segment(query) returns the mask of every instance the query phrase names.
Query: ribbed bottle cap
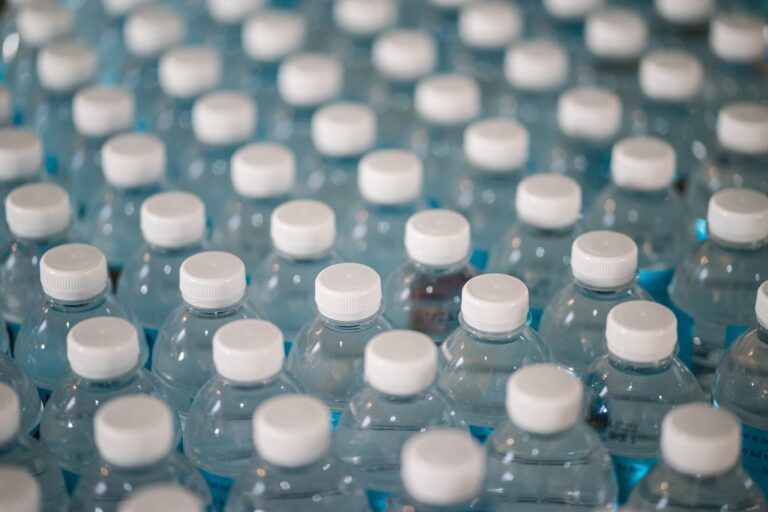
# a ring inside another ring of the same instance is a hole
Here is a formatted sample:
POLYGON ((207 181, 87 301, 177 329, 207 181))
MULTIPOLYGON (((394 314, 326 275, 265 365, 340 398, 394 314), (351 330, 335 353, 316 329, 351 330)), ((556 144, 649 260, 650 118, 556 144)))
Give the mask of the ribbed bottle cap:
POLYGON ((255 411, 253 422, 253 434, 256 450, 262 459, 281 467, 301 467, 316 461, 329 451, 331 440, 330 413, 327 407, 317 398, 301 395, 285 394, 265 400, 255 411))
POLYGON ((666 21, 671 23, 689 25, 701 24, 707 22, 715 10, 715 0, 655 0, 654 3, 657 13, 666 21))
POLYGON ((360 321, 374 316, 380 310, 382 301, 381 282, 378 273, 368 266, 356 263, 342 263, 328 266, 318 274, 315 281, 315 301, 320 314, 332 320, 342 322, 351 322, 360 321))
POLYGON ((213 361, 217 372, 226 379, 239 383, 248 384, 267 380, 281 371, 285 357, 284 352, 283 335, 279 328, 272 323, 263 320, 249 319, 243 319, 234 321, 224 325, 215 332, 213 338, 213 361))
POLYGON ((377 132, 376 115, 371 108, 363 104, 348 102, 337 102, 321 108, 312 117, 311 126, 312 140, 317 151, 327 156, 336 157, 348 157, 360 155, 370 150, 375 145, 377 132))
POLYGON ((11 119, 13 112, 13 108, 10 91, 9 91, 7 86, 0 86, 0 126, 4 126, 11 123, 11 119))
POLYGON ((206 0, 206 4, 209 15, 213 20, 219 23, 233 25, 241 23, 248 17, 254 14, 260 9, 267 5, 267 0, 206 0))
POLYGON ((544 0, 544 5, 549 15, 555 18, 567 20, 582 19, 595 9, 603 4, 603 0, 544 0))
POLYGON ((437 373, 438 357, 434 342, 424 334, 409 330, 393 330, 374 336, 365 347, 364 370, 365 379, 371 387, 384 394, 395 396, 412 396, 420 393, 430 387, 435 381, 437 373))
POLYGON ((438 429, 416 434, 404 444, 401 454, 401 476, 406 492, 417 501, 430 506, 446 506, 461 505, 469 501, 482 492, 486 469, 485 453, 480 445, 466 432, 452 429, 438 429))
POLYGON ((470 226, 465 217, 451 210, 439 209, 434 209, 416 213, 408 219, 405 230, 405 248, 410 259, 422 264, 432 266, 447 266, 460 262, 468 256, 470 248, 470 226))
POLYGON ((525 324, 529 309, 529 291, 523 282, 516 278, 505 274, 484 274, 475 277, 468 281, 462 289, 461 308, 462 320, 469 326, 481 332, 497 334, 511 332, 525 324))
POLYGON ((143 394, 121 396, 108 401, 97 410, 94 420, 94 438, 100 456, 109 463, 117 466, 133 468, 153 464, 166 456, 173 450, 174 428, 172 412, 166 404, 159 399, 143 394))
POLYGON ((423 166, 420 159, 412 153, 404 150, 394 149, 373 151, 360 160, 358 172, 358 187, 361 197, 365 200, 374 204, 393 205, 409 203, 417 200, 421 194, 423 178, 423 166))
POLYGON ((397 22, 398 12, 398 2, 394 0, 335 0, 333 11, 334 21, 340 29, 354 36, 361 37, 370 37, 392 26, 397 22))
POLYGON ((703 403, 681 405, 667 413, 662 423, 661 436, 661 450, 664 461, 674 469, 684 474, 711 477, 727 472, 738 464, 741 454, 741 429, 738 421, 731 413, 721 409, 714 409, 703 403))
POLYGON ((6 220, 10 231, 15 237, 34 240, 47 239, 64 232, 69 227, 72 216, 69 197, 65 190, 56 185, 45 183, 34 183, 15 188, 6 198, 5 205, 6 220))
POLYGON ((193 46, 186 46, 172 49, 163 54, 160 61, 158 70, 160 83, 164 93, 168 96, 187 99, 196 97, 217 87, 222 79, 222 66, 219 54, 214 50, 208 48, 193 46))
POLYGON ((96 248, 85 244, 73 243, 58 246, 47 251, 40 260, 40 274, 42 287, 45 294, 53 299, 72 302, 90 299, 104 292, 108 284, 107 262, 104 254, 96 248))
POLYGON ((74 18, 71 10, 48 2, 38 2, 23 7, 17 14, 16 23, 21 41, 25 46, 38 48, 71 33, 74 25, 74 18))
POLYGON ((559 127, 562 132, 571 137, 595 141, 602 141, 613 138, 618 134, 622 120, 622 104, 620 98, 613 92, 606 89, 595 87, 579 87, 568 90, 559 97, 557 115, 559 127))
POLYGON ((580 236, 573 242, 571 254, 571 267, 574 278, 588 286, 599 288, 612 288, 628 284, 634 280, 637 270, 638 249, 634 241, 626 235, 610 231, 591 231, 580 236))
POLYGON ((512 374, 507 383, 506 390, 506 408, 510 421, 524 431, 544 435, 549 435, 570 429, 580 421, 582 412, 582 399, 583 387, 580 380, 561 368, 553 364, 536 364, 523 367, 512 374))
POLYGON ((768 280, 759 287, 757 294, 755 310, 758 323, 764 328, 768 329, 768 280))
POLYGON ((137 330, 130 322, 122 318, 102 316, 90 318, 77 323, 68 333, 66 343, 67 359, 72 370, 76 374, 87 379, 101 381, 113 379, 126 374, 136 368, 139 362, 139 340, 137 330))
POLYGON ((486 50, 501 50, 514 40, 520 36, 523 28, 523 19, 522 14, 517 7, 513 4, 498 0, 482 0, 467 4, 461 10, 458 22, 458 29, 462 42, 469 47, 486 50))
POLYGON ((232 157, 232 181, 234 190, 241 196, 256 198, 267 198, 283 196, 291 191, 295 180, 295 158, 293 152, 285 146, 274 143, 265 142, 250 144, 238 150, 232 157))
POLYGON ((768 152, 768 107, 762 104, 745 102, 729 103, 719 111, 717 122, 717 134, 719 143, 727 149, 735 152, 749 154, 762 154, 768 152))
POLYGON ((205 512, 204 504, 195 494, 181 486, 169 484, 159 484, 143 487, 122 502, 117 512, 205 512))
POLYGON ((463 146, 465 156, 471 165, 481 170, 493 172, 510 172, 525 166, 529 155, 529 134, 527 129, 517 121, 501 118, 491 118, 474 122, 467 127, 464 133, 463 146))
POLYGON ((242 38, 244 52, 250 58, 257 61, 272 62, 278 61, 297 51, 304 45, 306 34, 306 24, 303 17, 295 13, 278 10, 265 10, 250 18, 244 25, 242 38))
POLYGON ((768 196, 756 190, 730 188, 719 191, 710 198, 707 217, 709 232, 718 239, 733 243, 752 243, 760 241, 768 237, 768 196))
POLYGON ((80 90, 73 99, 72 114, 75 127, 79 133, 88 137, 105 137, 123 131, 131 129, 134 122, 135 112, 135 102, 132 94, 126 89, 119 87, 95 86, 80 90))
POLYGON ((421 79, 416 86, 414 103, 418 115, 427 122, 438 125, 460 125, 468 123, 480 114, 481 93, 477 82, 472 78, 456 74, 440 74, 421 79))
POLYGON ((336 234, 335 215, 332 209, 324 203, 313 200, 294 200, 282 204, 274 210, 271 217, 270 228, 272 243, 276 249, 290 256, 297 257, 311 257, 326 253, 333 247, 336 234))
POLYGON ((608 351, 621 359, 634 363, 644 364, 657 362, 670 357, 675 353, 677 341, 677 321, 675 315, 665 306, 649 301, 628 301, 620 304, 612 308, 607 316, 606 327, 606 338, 608 351))
POLYGON ((154 135, 138 133, 127 133, 112 137, 102 146, 101 153, 103 174, 107 183, 116 188, 135 188, 157 183, 163 180, 166 168, 166 150, 163 141, 158 137, 154 135))
POLYGON ((31 131, 17 128, 1 128, 0 133, 0 182, 9 182, 31 177, 41 172, 43 161, 43 147, 41 138, 31 131))
POLYGON ((18 435, 21 421, 21 413, 19 397, 14 389, 4 382, 0 382, 0 446, 7 443, 13 439, 18 435))
POLYGON ((727 13, 716 16, 713 20, 710 27, 710 46, 713 53, 722 60, 739 63, 744 63, 760 61, 765 53, 766 49, 766 43, 763 37, 763 22, 756 16, 744 13, 727 13))
POLYGON ((96 53, 86 45, 76 42, 60 42, 50 44, 42 49, 38 56, 36 65, 39 83, 46 89, 56 92, 69 92, 94 80, 98 65, 96 53))
POLYGON ((704 72, 700 61, 694 56, 684 51, 672 50, 658 50, 644 56, 641 60, 639 74, 641 88, 645 96, 656 100, 682 102, 690 100, 699 94, 703 83, 704 72))
POLYGON ((330 55, 317 53, 302 53, 287 58, 280 66, 278 73, 278 90, 283 101, 297 107, 314 107, 336 98, 341 92, 343 81, 343 69, 339 60, 335 57, 330 55))
POLYGON ((214 91, 206 94, 195 101, 192 113, 192 126, 196 137, 201 143, 217 146, 223 146, 243 143, 254 135, 257 119, 257 106, 250 96, 242 92, 234 91, 214 91))
POLYGON ((199 253, 189 257, 183 262, 180 268, 180 289, 183 300, 192 306, 204 309, 219 309, 231 306, 242 300, 246 291, 246 282, 245 267, 243 263, 238 257, 226 252, 209 251, 199 253))
POLYGON ((647 43, 648 35, 648 27, 641 15, 629 9, 610 8, 598 11, 589 15, 586 22, 585 32, 586 44, 591 53, 600 58, 611 60, 620 60, 624 61, 637 59, 643 51, 647 43))
POLYGON ((664 140, 654 137, 628 137, 613 145, 611 161, 611 176, 614 183, 620 187, 630 189, 648 191, 662 189, 671 186, 676 168, 676 156, 674 148, 664 140))
POLYGON ((437 64, 437 48, 434 38, 428 34, 417 30, 401 29, 394 29, 376 38, 372 51, 372 61, 377 71, 386 79, 399 82, 413 82, 433 72, 437 64))
POLYGON ((11 466, 2 466, 0 469, 0 509, 4 512, 38 512, 42 511, 41 489, 37 480, 25 469, 21 467, 11 466))
POLYGON ((561 88, 565 83, 568 75, 569 65, 568 55, 563 47, 554 41, 542 40, 534 40, 515 44, 506 52, 504 65, 505 77, 512 86, 527 91, 549 91, 561 88))
POLYGON ((125 23, 124 32, 124 38, 126 47, 133 55, 141 57, 157 57, 163 52, 181 43, 185 39, 186 29, 184 20, 180 13, 170 8, 159 6, 150 6, 141 9, 131 15, 125 23))
POLYGON ((561 229, 575 224, 579 220, 582 202, 581 189, 577 182, 568 176, 552 173, 543 173, 524 178, 517 186, 515 204, 518 217, 524 223, 543 229, 561 229))
POLYGON ((168 249, 175 249, 195 244, 201 241, 205 235, 205 205, 196 195, 184 192, 168 192, 154 195, 143 202, 140 212, 140 224, 143 237, 149 244, 168 249))
POLYGON ((105 11, 112 17, 122 17, 128 14, 132 11, 144 5, 148 4, 153 0, 100 0, 105 11))

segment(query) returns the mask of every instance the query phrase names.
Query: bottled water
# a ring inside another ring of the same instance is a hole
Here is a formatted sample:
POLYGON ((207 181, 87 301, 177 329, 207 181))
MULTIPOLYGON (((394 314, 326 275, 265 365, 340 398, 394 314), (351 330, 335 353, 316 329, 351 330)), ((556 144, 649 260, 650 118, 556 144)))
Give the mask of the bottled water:
POLYGON ((544 0, 543 3, 547 18, 540 30, 555 38, 565 47, 570 49, 575 55, 580 56, 586 52, 585 45, 585 20, 588 15, 604 4, 604 0, 544 0))
MULTIPOLYGON (((0 173, 0 200, 4 202, 11 191, 20 186, 39 179, 43 178, 43 149, 41 140, 34 132, 13 128, 0 128, 0 173)), ((9 238, 6 215, 4 209, 0 208, 0 240, 4 242, 9 238)))
POLYGON ((454 211, 437 209, 423 211, 412 215, 406 225, 404 241, 407 258, 390 276, 384 285, 384 299, 386 315, 395 328, 416 330, 430 336, 435 342, 440 343, 459 326, 461 291, 465 283, 476 275, 476 271, 468 262, 470 254, 470 225, 464 217, 454 211))
POLYGON ((626 501, 632 489, 656 462, 662 421, 667 412, 676 407, 691 402, 705 401, 704 395, 695 377, 675 354, 677 347, 677 324, 674 314, 663 305, 642 301, 632 301, 617 305, 609 312, 606 323, 606 338, 608 354, 594 361, 584 375, 587 421, 596 431, 611 454, 618 479, 621 503, 626 501))
POLYGON ((653 34, 652 42, 666 48, 685 48, 700 58, 709 53, 709 46, 708 37, 710 20, 715 10, 716 4, 715 0, 654 0, 654 11, 651 29, 653 34))
POLYGON ((175 484, 158 484, 144 487, 122 502, 118 508, 118 512, 205 512, 204 504, 200 498, 185 488, 175 484))
POLYGON ((221 49, 225 74, 225 86, 233 86, 232 79, 236 76, 239 65, 242 61, 242 49, 241 38, 243 22, 269 3, 265 0, 206 0, 205 5, 207 9, 208 18, 201 27, 203 43, 209 47, 221 49))
POLYGON ((549 349, 542 338, 527 325, 528 309, 528 290, 518 278, 500 274, 485 274, 472 279, 464 285, 461 297, 460 327, 450 335, 440 348, 441 355, 439 385, 457 405, 458 413, 469 422, 472 434, 482 442, 505 417, 504 395, 506 383, 510 375, 526 365, 550 361, 549 349))
POLYGON ((20 404, 21 417, 20 422, 20 431, 29 435, 34 435, 39 425, 43 410, 39 395, 35 386, 31 379, 18 366, 8 353, 0 352, 0 384, 5 384, 14 390, 18 397, 20 404))
POLYGON ((200 389, 191 407, 184 435, 184 451, 188 459, 201 470, 212 492, 214 503, 218 510, 223 510, 233 479, 241 474, 249 465, 253 452, 253 444, 251 440, 252 422, 252 411, 269 398, 283 393, 301 393, 301 387, 295 379, 283 369, 284 351, 282 334, 274 324, 261 320, 237 320, 227 324, 217 330, 213 338, 213 363, 217 373, 200 389))
POLYGON ((628 502, 637 512, 654 511, 713 510, 727 510, 764 511, 768 506, 763 495, 741 466, 739 460, 741 453, 741 434, 738 422, 730 413, 713 409, 703 404, 690 404, 678 408, 667 414, 662 423, 661 438, 661 450, 662 462, 656 465, 636 487, 628 502))
POLYGON ((512 375, 507 384, 506 406, 509 420, 496 429, 487 442, 488 468, 487 491, 494 510, 500 511, 539 508, 543 510, 566 510, 579 508, 593 510, 615 510, 618 492, 610 456, 597 435, 582 420, 582 399, 583 387, 580 381, 561 368, 549 363, 526 367, 512 375))
POLYGON ((369 511, 364 494, 342 463, 330 455, 331 435, 328 409, 317 398, 295 395, 285 395, 271 398, 262 404, 253 415, 253 440, 257 455, 252 459, 250 467, 237 479, 232 489, 226 508, 227 512, 249 512, 255 510, 269 510, 277 507, 287 512, 311 511, 328 512, 341 510, 353 512, 369 511))
POLYGON ((23 468, 10 466, 2 466, 0 469, 0 509, 9 511, 28 512, 40 512, 42 509, 42 502, 40 485, 35 478, 31 475, 29 471, 23 468))
MULTIPOLYGON (((634 300, 651 300, 647 292, 637 285, 637 246, 628 236, 609 231, 592 231, 577 237, 573 244, 570 259, 573 278, 552 300, 543 312, 539 330, 542 337, 548 341, 553 360, 579 377, 593 360, 605 354, 604 335, 606 318, 610 310, 619 303, 634 300)), ((688 361, 687 354, 683 348, 683 360, 688 361)))

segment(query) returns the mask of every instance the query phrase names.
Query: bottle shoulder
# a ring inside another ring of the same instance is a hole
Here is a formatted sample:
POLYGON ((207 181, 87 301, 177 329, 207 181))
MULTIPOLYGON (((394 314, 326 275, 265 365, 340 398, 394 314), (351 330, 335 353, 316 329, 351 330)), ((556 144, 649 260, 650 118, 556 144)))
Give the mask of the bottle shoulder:
POLYGON ((583 464, 606 466, 611 466, 609 453, 602 443, 598 435, 585 423, 580 423, 563 432, 550 435, 539 435, 526 432, 507 420, 503 424, 496 428, 486 443, 487 450, 492 458, 499 460, 504 464, 511 462, 525 464, 526 460, 532 463, 544 463, 548 461, 579 461, 583 464))
POLYGON ((494 367, 503 364, 504 360, 510 357, 516 358, 523 357, 530 362, 544 362, 549 360, 550 356, 549 349, 546 342, 534 329, 527 325, 506 336, 486 336, 482 333, 470 330, 464 326, 458 327, 444 342, 440 348, 440 355, 449 367, 464 362, 468 363, 474 359, 484 360, 493 359, 488 363, 494 367))

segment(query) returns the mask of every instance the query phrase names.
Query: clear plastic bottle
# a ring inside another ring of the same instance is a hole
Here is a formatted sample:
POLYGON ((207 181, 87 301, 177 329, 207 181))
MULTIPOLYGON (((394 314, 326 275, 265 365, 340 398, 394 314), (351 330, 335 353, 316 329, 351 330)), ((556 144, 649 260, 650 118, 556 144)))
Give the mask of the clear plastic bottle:
POLYGON ((201 499, 188 489, 176 484, 157 484, 143 487, 128 498, 122 501, 117 512, 206 512, 205 506, 201 499))
POLYGON ((575 509, 611 511, 616 509, 618 490, 610 456, 597 435, 583 420, 583 386, 579 380, 560 367, 550 364, 537 364, 520 370, 511 376, 506 387, 506 405, 508 420, 497 428, 487 442, 488 472, 486 487, 493 511, 507 511, 540 509, 553 511, 575 509))
POLYGON ((11 512, 42 512, 42 502, 40 485, 27 469, 9 465, 0 466, 0 510, 5 510, 11 512))
MULTIPOLYGON (((20 186, 43 178, 43 148, 41 138, 31 131, 14 128, 0 128, 0 160, 2 164, 0 168, 0 199, 4 203, 11 191, 20 186)), ((6 215, 4 208, 0 208, 0 241, 6 241, 9 237, 6 215)))
POLYGON ((333 512, 341 510, 352 512, 363 512, 369 510, 364 493, 342 463, 330 454, 331 440, 329 410, 317 398, 295 395, 285 395, 272 398, 264 402, 253 415, 253 437, 256 453, 249 468, 234 482, 225 511, 230 512, 250 512, 254 510, 270 510, 277 508, 286 512, 333 512))
POLYGON ((678 406, 692 402, 706 402, 705 397, 695 377, 675 354, 677 347, 677 323, 674 314, 667 308, 659 304, 643 301, 632 301, 617 305, 609 312, 606 323, 606 339, 608 354, 594 361, 582 377, 586 390, 585 394, 587 421, 596 431, 611 454, 618 481, 621 503, 625 502, 633 488, 656 462, 662 421, 667 412, 678 406))
POLYGON ((9 354, 0 352, 0 383, 3 383, 12 388, 18 396, 20 404, 21 416, 20 431, 30 435, 34 435, 39 425, 43 410, 41 401, 37 389, 32 381, 20 367, 15 362, 9 354))
POLYGON ((270 3, 266 0, 205 0, 205 6, 208 16, 198 28, 200 34, 195 34, 195 38, 199 38, 205 46, 220 49, 224 71, 224 85, 228 87, 234 86, 238 72, 243 62, 242 36, 242 28, 245 21, 270 3))

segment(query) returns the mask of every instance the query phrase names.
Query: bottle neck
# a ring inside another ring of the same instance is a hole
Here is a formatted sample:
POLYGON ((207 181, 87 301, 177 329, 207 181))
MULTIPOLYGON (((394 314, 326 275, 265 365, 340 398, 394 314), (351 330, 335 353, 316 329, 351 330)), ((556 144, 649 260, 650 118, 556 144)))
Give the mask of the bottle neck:
POLYGON ((635 286, 636 282, 636 277, 626 284, 615 287, 607 288, 596 287, 580 281, 574 277, 573 282, 577 289, 583 293, 591 295, 596 295, 605 298, 609 298, 622 296, 631 293, 635 286))
POLYGON ((768 246, 768 238, 765 238, 751 242, 741 243, 728 241, 718 237, 716 235, 709 233, 709 239, 716 245, 732 250, 740 250, 749 251, 759 249, 768 246))
POLYGON ((139 371, 140 371, 138 365, 126 373, 121 375, 102 379, 92 379, 79 375, 75 373, 78 382, 78 386, 93 391, 113 390, 117 388, 123 388, 127 386, 136 379, 139 371))
POLYGON ((197 317, 204 318, 216 318, 229 316, 234 314, 241 310, 246 302, 248 294, 246 293, 240 300, 232 304, 218 308, 200 308, 184 301, 184 305, 190 313, 197 317))
POLYGON ((318 313, 318 317, 325 326, 335 331, 344 332, 357 332, 366 330, 372 327, 379 319, 383 311, 383 307, 380 307, 378 311, 373 315, 362 320, 346 321, 340 321, 325 316, 321 313, 318 313))
POLYGON ((465 269, 469 264, 469 256, 466 256, 465 258, 455 263, 448 265, 430 265, 423 263, 411 258, 409 260, 416 269, 421 272, 435 274, 451 274, 458 273, 465 269))
POLYGON ((78 312, 92 309, 102 304, 106 301, 109 291, 107 286, 101 293, 91 298, 74 301, 70 301, 57 299, 48 295, 45 296, 48 305, 53 309, 64 312, 78 312))
POLYGON ((153 253, 165 256, 183 256, 192 253, 201 252, 203 249, 203 240, 200 240, 191 244, 174 248, 164 247, 147 242, 146 243, 148 250, 153 253))
POLYGON ((674 354, 653 362, 635 362, 624 359, 614 353, 608 352, 608 357, 611 364, 620 370, 625 372, 644 373, 667 370, 672 364, 674 360, 674 354))
POLYGON ((502 332, 489 332, 478 329, 468 324, 461 312, 459 315, 459 325, 473 337, 487 341, 502 343, 518 339, 522 336, 531 318, 529 313, 524 323, 514 329, 502 332))

